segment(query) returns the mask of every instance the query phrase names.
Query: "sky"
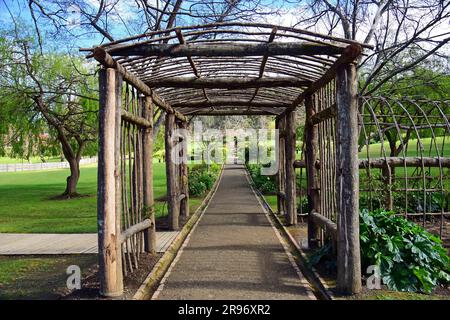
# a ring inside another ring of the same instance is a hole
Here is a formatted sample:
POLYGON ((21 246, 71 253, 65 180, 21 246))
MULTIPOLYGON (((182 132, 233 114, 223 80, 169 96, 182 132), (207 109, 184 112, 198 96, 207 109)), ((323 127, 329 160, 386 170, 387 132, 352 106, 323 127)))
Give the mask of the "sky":
MULTIPOLYGON (((30 11, 27 5, 27 1, 21 0, 0 0, 0 25, 5 26, 12 26, 12 19, 9 11, 11 11, 17 21, 23 21, 31 26, 34 24, 30 14, 30 11)), ((294 12, 290 11, 294 5, 292 3, 280 0, 263 0, 263 2, 277 7, 282 6, 286 9, 281 16, 264 16, 265 22, 281 25, 290 26, 294 24, 297 18, 294 12)), ((100 35, 91 33, 85 36, 80 36, 75 44, 63 42, 62 45, 72 51, 78 50, 79 47, 91 47, 100 43, 104 38, 100 35)), ((126 21, 132 21, 135 16, 135 0, 121 0, 118 4, 116 9, 122 18, 126 21)), ((113 32, 116 38, 126 37, 138 33, 126 29, 122 21, 115 21, 113 32)), ((38 17, 38 22, 43 33, 50 28, 45 27, 46 20, 38 17)), ((88 0, 94 11, 98 6, 98 0, 88 0)), ((47 36, 46 41, 50 46, 53 41, 51 36, 47 36)), ((71 10, 74 12, 72 20, 76 21, 77 17, 76 10, 71 10)), ((58 46, 52 49, 61 49, 60 44, 55 44, 58 46)), ((193 24, 186 20, 181 24, 193 24)), ((80 34, 79 28, 74 30, 80 34)), ((191 2, 194 0, 186 0, 186 2, 191 2)))
MULTIPOLYGON (((22 20, 26 23, 32 25, 32 21, 29 9, 25 0, 0 0, 0 26, 5 26, 12 25, 12 20, 7 8, 13 13, 15 19, 22 20)), ((276 7, 283 7, 281 14, 277 15, 263 17, 264 21, 275 25, 292 26, 298 21, 301 14, 297 4, 293 4, 282 0, 263 0, 263 3, 276 7)), ((64 41, 57 42, 49 35, 46 36, 46 47, 50 50, 67 50, 73 52, 77 52, 80 47, 91 47, 99 44, 104 38, 97 33, 90 33, 79 37, 76 42, 64 41)), ((137 9, 135 4, 135 0, 120 0, 117 7, 118 12, 123 19, 128 23, 125 24, 132 28, 132 24, 140 19, 135 19, 137 9)), ((138 33, 136 28, 133 30, 127 30, 122 21, 110 21, 110 25, 115 27, 112 31, 116 39, 121 38, 138 33)), ((369 21, 360 25, 361 31, 358 40, 362 42, 367 32, 369 21)), ((433 31, 436 33, 442 33, 447 32, 450 28, 450 21, 433 31)), ((326 33, 327 29, 323 23, 317 23, 314 27, 313 31, 326 33)), ((98 5, 99 0, 86 0, 91 3, 93 13, 98 5)), ((50 30, 45 27, 46 20, 39 19, 42 30, 50 30)), ((80 34, 80 28, 73 28, 74 31, 80 34)), ((191 24, 188 20, 181 24, 191 24)), ((189 3, 195 0, 184 0, 189 3)), ((73 18, 76 22, 76 11, 73 18)))

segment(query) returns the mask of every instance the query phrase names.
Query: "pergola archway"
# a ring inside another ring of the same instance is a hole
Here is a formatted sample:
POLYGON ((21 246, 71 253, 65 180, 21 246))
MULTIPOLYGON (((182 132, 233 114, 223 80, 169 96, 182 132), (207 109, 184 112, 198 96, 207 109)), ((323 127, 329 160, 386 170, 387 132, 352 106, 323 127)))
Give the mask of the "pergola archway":
POLYGON ((153 117, 156 112, 166 112, 166 159, 168 187, 168 207, 171 227, 177 230, 179 214, 189 215, 188 209, 187 166, 186 161, 179 165, 172 162, 173 129, 187 126, 187 117, 197 115, 276 115, 276 126, 280 130, 279 153, 278 194, 279 206, 285 213, 288 223, 297 224, 296 210, 295 141, 294 113, 297 107, 306 106, 306 165, 308 169, 308 196, 311 212, 315 212, 315 219, 309 219, 308 234, 310 244, 314 246, 319 227, 325 228, 330 220, 324 216, 321 209, 316 162, 325 157, 318 152, 319 124, 326 121, 329 131, 321 136, 334 156, 321 174, 328 176, 327 200, 336 203, 338 284, 340 290, 350 293, 358 292, 361 287, 359 240, 359 212, 357 75, 355 61, 362 53, 363 44, 293 28, 263 24, 239 23, 224 23, 220 24, 183 27, 139 35, 92 48, 89 57, 94 57, 102 66, 100 73, 100 135, 98 205, 100 274, 102 295, 110 296, 120 295, 123 290, 123 274, 132 270, 132 262, 140 251, 155 252, 155 224, 153 208, 152 171, 152 137, 153 117), (141 236, 145 245, 141 249, 141 236))

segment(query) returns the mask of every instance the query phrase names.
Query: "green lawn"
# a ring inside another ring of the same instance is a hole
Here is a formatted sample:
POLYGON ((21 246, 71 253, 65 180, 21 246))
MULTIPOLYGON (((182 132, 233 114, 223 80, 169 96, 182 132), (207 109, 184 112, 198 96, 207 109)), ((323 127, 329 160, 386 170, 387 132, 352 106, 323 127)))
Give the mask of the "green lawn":
MULTIPOLYGON (((450 138, 446 137, 445 142, 443 137, 437 137, 433 143, 431 138, 425 138, 421 139, 423 148, 423 156, 428 157, 430 156, 433 157, 437 156, 436 146, 440 153, 444 142, 443 155, 444 157, 450 157, 450 138)), ((420 156, 420 149, 417 143, 417 139, 411 139, 408 144, 406 156, 413 157, 420 156)), ((381 143, 369 144, 369 156, 372 158, 382 157, 383 156, 381 143)), ((364 147, 359 154, 360 158, 367 158, 367 149, 368 148, 364 147)), ((390 151, 388 142, 385 141, 383 145, 387 156, 389 156, 390 151)), ((401 153, 400 156, 404 156, 401 153)), ((397 141, 397 146, 399 143, 397 141)))
MULTIPOLYGON (((65 180, 68 174, 68 169, 0 173, 0 232, 41 233, 85 233, 97 231, 97 203, 96 199, 97 179, 97 165, 90 165, 81 167, 81 175, 78 187, 78 192, 89 196, 80 198, 67 200, 56 200, 50 199, 63 192, 65 187, 65 180)), ((165 163, 154 163, 154 195, 156 200, 166 194, 165 163)), ((167 213, 167 207, 164 202, 157 201, 155 207, 157 217, 167 213)), ((189 200, 192 211, 201 203, 201 199, 194 198, 189 200)))

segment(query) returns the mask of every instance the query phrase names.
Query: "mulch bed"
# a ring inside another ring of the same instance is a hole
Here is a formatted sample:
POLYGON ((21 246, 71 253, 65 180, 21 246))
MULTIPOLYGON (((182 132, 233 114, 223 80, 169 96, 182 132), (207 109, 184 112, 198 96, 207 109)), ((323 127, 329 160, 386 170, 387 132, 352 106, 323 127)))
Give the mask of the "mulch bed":
MULTIPOLYGON (((124 277, 124 294, 120 297, 114 299, 124 299, 122 300, 132 299, 134 295, 153 268, 161 257, 163 254, 149 255, 151 254, 142 253, 138 265, 138 269, 124 277)), ((60 298, 66 300, 102 299, 106 300, 111 298, 105 298, 99 295, 98 265, 93 265, 86 276, 81 280, 82 288, 79 290, 75 290, 67 293, 60 298)))
MULTIPOLYGON (((159 231, 168 231, 170 230, 168 216, 164 216, 157 219, 156 220, 156 230, 159 231)), ((185 217, 181 216, 179 218, 179 229, 181 230, 186 223, 189 219, 185 217)))
MULTIPOLYGON (((450 219, 446 217, 447 218, 444 218, 443 226, 442 235, 441 239, 443 243, 443 245, 448 251, 450 255, 450 219)), ((440 230, 440 217, 435 217, 430 220, 431 221, 426 221, 425 225, 425 229, 429 231, 431 233, 437 236, 439 236, 440 230)), ((420 224, 419 225, 423 226, 423 223, 421 221, 416 223, 420 224)))
MULTIPOLYGON (((131 299, 158 261, 162 256, 162 254, 158 254, 153 256, 142 252, 138 265, 139 265, 138 269, 124 277, 124 295, 117 299, 131 299)), ((99 295, 98 265, 96 264, 89 269, 86 276, 82 280, 82 289, 70 292, 62 293, 62 299, 69 300, 94 299, 108 299, 110 298, 105 298, 99 295)), ((169 229, 168 217, 166 215, 165 217, 161 217, 156 220, 157 231, 168 231, 169 229)), ((188 220, 187 218, 180 216, 179 221, 179 226, 181 230, 188 220)))

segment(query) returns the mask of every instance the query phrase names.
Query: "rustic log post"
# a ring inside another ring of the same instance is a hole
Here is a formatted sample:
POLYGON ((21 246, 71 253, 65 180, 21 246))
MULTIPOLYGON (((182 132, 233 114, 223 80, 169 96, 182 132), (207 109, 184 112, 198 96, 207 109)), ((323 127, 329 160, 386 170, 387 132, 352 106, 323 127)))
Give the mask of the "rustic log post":
POLYGON ((174 157, 173 151, 174 147, 174 143, 173 138, 175 127, 175 118, 174 114, 166 113, 165 132, 165 152, 166 168, 167 190, 168 218, 168 223, 171 230, 179 230, 179 209, 180 211, 179 202, 178 185, 177 168, 174 157))
POLYGON ((296 144, 295 121, 295 111, 288 111, 285 116, 285 172, 286 176, 285 181, 286 215, 286 220, 287 224, 292 225, 297 224, 296 191, 296 174, 294 166, 295 158, 296 144))
MULTIPOLYGON (((121 124, 122 102, 122 92, 123 78, 121 74, 116 70, 115 74, 116 78, 115 85, 115 97, 116 101, 115 114, 115 163, 114 171, 115 181, 115 208, 116 230, 116 235, 120 238, 122 230, 122 200, 120 167, 121 151, 121 124)), ((117 282, 121 290, 123 290, 123 279, 122 246, 122 242, 119 240, 116 241, 116 253, 118 258, 117 269, 117 282)))
POLYGON ((338 215, 337 222, 338 231, 337 258, 337 286, 339 291, 345 294, 354 294, 361 291, 361 275, 359 229, 359 196, 358 143, 358 129, 357 78, 356 67, 353 63, 339 67, 336 78, 337 96, 337 118, 336 124, 337 142, 336 146, 337 174, 336 182, 338 215))
MULTIPOLYGON (((306 95, 305 100, 306 116, 305 133, 306 153, 305 158, 307 174, 307 196, 309 213, 310 215, 313 211, 321 213, 320 202, 320 198, 318 178, 318 171, 315 165, 317 159, 318 147, 318 126, 313 124, 311 121, 312 117, 316 114, 314 99, 314 95, 306 95)), ((320 229, 309 216, 308 221, 308 246, 311 248, 317 247, 320 229)))
MULTIPOLYGON (((145 251, 152 254, 156 254, 156 237, 155 214, 154 206, 153 183, 153 127, 154 126, 143 128, 143 145, 144 143, 143 152, 143 173, 144 179, 143 183, 144 191, 144 198, 145 218, 151 219, 152 226, 144 231, 144 243, 145 251)), ((143 113, 143 117, 151 123, 153 124, 153 104, 150 96, 144 96, 143 113)))
MULTIPOLYGON (((277 186, 277 214, 280 215, 281 213, 281 188, 282 190, 281 181, 281 165, 282 167, 280 156, 281 141, 281 137, 279 136, 277 141, 278 145, 278 149, 276 150, 277 154, 278 162, 278 168, 276 180, 277 186)), ((280 131, 280 118, 276 116, 275 123, 275 129, 279 131, 280 131)))
POLYGON ((180 166, 181 184, 180 193, 184 195, 184 197, 181 201, 180 208, 180 215, 185 217, 189 217, 189 197, 188 174, 188 165, 187 134, 186 129, 187 131, 187 122, 181 122, 181 128, 183 131, 182 143, 183 147, 181 151, 182 152, 181 156, 182 162, 181 160, 180 166))
POLYGON ((285 150, 284 123, 284 116, 280 116, 276 118, 275 127, 279 131, 278 144, 278 151, 277 149, 278 157, 278 161, 277 184, 277 214, 285 214, 285 178, 284 174, 285 164, 285 158, 284 154, 285 150))
POLYGON ((282 135, 280 143, 280 147, 281 169, 281 173, 280 178, 281 176, 282 198, 282 208, 281 208, 284 215, 286 214, 286 135, 285 137, 286 129, 286 118, 284 114, 281 118, 281 123, 280 121, 282 131, 282 135))
POLYGON ((116 129, 120 124, 116 126, 117 107, 120 103, 120 91, 121 79, 117 74, 116 70, 109 68, 100 70, 99 77, 100 101, 99 122, 98 185, 98 246, 100 289, 101 294, 109 297, 118 296, 123 293, 122 262, 120 248, 120 210, 116 210, 117 200, 116 195, 118 168, 117 148, 116 147, 118 133, 116 129))

